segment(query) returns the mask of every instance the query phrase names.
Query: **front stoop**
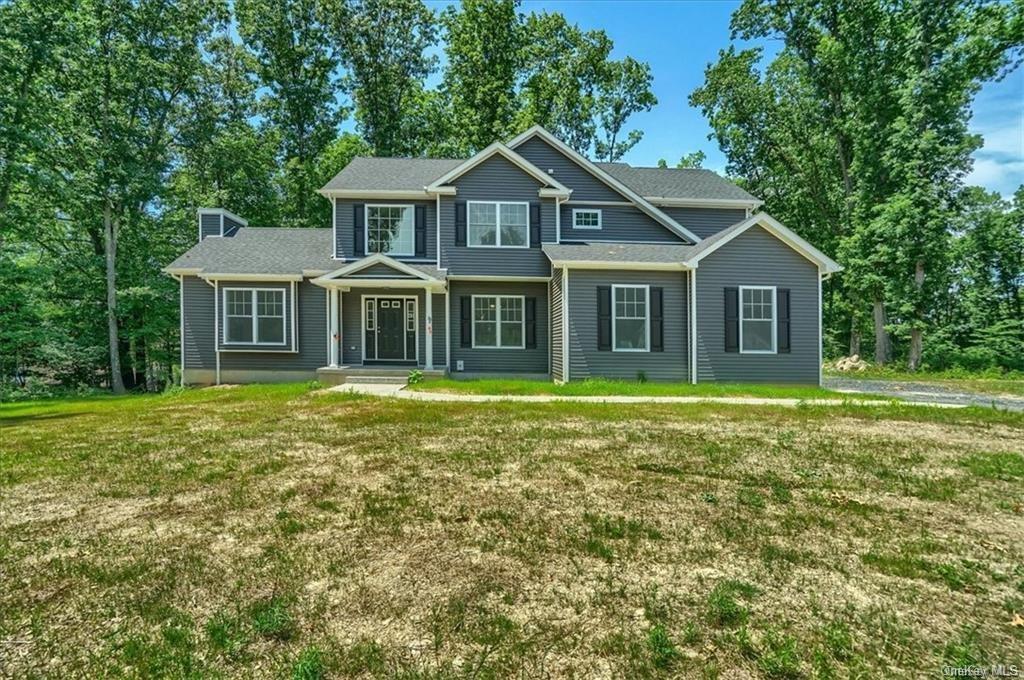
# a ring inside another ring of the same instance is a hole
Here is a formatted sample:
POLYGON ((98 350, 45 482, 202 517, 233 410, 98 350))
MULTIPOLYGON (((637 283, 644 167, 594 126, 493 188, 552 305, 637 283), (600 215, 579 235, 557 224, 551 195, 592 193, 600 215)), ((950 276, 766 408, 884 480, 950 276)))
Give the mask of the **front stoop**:
POLYGON ((407 366, 339 366, 337 367, 322 367, 317 370, 317 378, 319 382, 328 385, 337 385, 349 383, 365 384, 369 383, 388 384, 406 384, 411 370, 419 370, 426 377, 444 377, 446 372, 443 368, 428 370, 423 368, 407 366))

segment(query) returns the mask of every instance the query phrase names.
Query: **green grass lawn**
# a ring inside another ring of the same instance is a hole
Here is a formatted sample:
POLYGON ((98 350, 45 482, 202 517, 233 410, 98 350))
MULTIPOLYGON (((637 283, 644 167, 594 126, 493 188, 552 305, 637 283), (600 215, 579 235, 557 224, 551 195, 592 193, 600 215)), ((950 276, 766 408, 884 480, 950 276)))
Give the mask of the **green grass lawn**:
POLYGON ((825 368, 825 375, 829 376, 873 380, 888 380, 906 382, 923 382, 932 383, 953 389, 992 395, 1024 396, 1024 377, 1019 374, 1004 376, 994 372, 975 374, 958 371, 940 372, 917 371, 913 372, 888 368, 871 367, 863 371, 843 372, 825 368))
POLYGON ((1024 630, 1009 623, 1024 605, 1024 415, 977 408, 951 410, 900 405, 813 407, 567 403, 430 403, 369 398, 286 385, 191 390, 165 395, 0 405, 0 675, 7 677, 184 676, 400 677, 940 677, 942 665, 1021 664, 1024 630))
POLYGON ((595 379, 559 384, 550 381, 513 379, 463 379, 440 378, 427 380, 408 387, 415 390, 471 394, 582 396, 675 396, 726 397, 730 396, 807 399, 885 399, 874 395, 842 393, 813 386, 790 385, 704 383, 661 383, 600 379, 595 379))

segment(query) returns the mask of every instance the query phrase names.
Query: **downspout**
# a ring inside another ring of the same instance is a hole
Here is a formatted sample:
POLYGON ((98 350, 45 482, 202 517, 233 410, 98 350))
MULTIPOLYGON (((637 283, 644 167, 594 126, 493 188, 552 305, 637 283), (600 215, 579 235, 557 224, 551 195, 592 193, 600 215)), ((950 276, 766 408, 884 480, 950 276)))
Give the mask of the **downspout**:
POLYGON ((698 380, 697 375, 698 366, 697 353, 697 293, 696 278, 697 268, 690 269, 691 323, 691 384, 697 384, 698 380))

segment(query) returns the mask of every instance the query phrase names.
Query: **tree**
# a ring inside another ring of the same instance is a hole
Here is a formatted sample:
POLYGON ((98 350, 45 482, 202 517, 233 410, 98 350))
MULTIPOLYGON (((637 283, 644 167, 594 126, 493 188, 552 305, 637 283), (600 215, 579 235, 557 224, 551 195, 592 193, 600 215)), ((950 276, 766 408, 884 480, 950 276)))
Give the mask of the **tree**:
POLYGON ((436 43, 437 21, 435 15, 419 0, 360 0, 351 6, 349 13, 341 14, 336 33, 345 46, 343 62, 350 72, 344 81, 355 103, 355 116, 362 136, 377 155, 387 156, 421 155, 430 131, 420 127, 413 113, 423 92, 425 78, 435 69, 437 58, 427 54, 427 49, 436 43))
POLYGON ((257 61, 260 86, 265 90, 260 99, 260 111, 265 117, 265 124, 272 127, 279 141, 278 162, 281 168, 280 186, 283 196, 282 226, 315 227, 329 222, 329 205, 316 195, 315 164, 320 154, 336 138, 339 125, 346 113, 337 98, 341 50, 332 28, 342 15, 347 16, 343 6, 332 0, 238 0, 235 5, 239 35, 257 61))
POLYGON ((621 61, 607 63, 601 84, 597 107, 601 130, 600 136, 595 145, 595 152, 597 157, 608 162, 615 162, 640 141, 643 132, 636 130, 624 131, 625 124, 634 113, 650 110, 658 102, 651 89, 653 78, 649 65, 627 57, 621 61))
POLYGON ((460 8, 450 7, 441 14, 441 23, 445 30, 447 65, 442 83, 442 93, 451 100, 451 112, 456 124, 457 145, 466 153, 478 151, 495 141, 512 136, 518 105, 516 85, 523 61, 523 22, 517 11, 519 0, 465 0, 460 8))
POLYGON ((706 159, 706 154, 702 151, 699 150, 682 156, 676 166, 679 169, 698 169, 703 167, 703 164, 706 159))

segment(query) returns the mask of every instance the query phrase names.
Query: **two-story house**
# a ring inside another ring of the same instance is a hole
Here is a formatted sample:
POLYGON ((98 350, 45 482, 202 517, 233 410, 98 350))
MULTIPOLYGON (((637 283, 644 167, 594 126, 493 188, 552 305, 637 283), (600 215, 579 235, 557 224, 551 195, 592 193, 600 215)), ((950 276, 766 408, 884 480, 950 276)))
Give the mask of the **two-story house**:
POLYGON ((318 192, 333 205, 330 229, 249 228, 245 220, 223 209, 199 209, 199 242, 165 269, 180 282, 182 382, 202 384, 312 379, 338 383, 353 374, 421 369, 455 376, 488 373, 545 376, 561 381, 600 377, 670 381, 821 382, 821 281, 840 269, 838 264, 758 208, 761 202, 729 181, 707 170, 635 168, 624 163, 593 163, 540 127, 534 127, 506 143, 496 142, 469 159, 356 158, 318 192))

